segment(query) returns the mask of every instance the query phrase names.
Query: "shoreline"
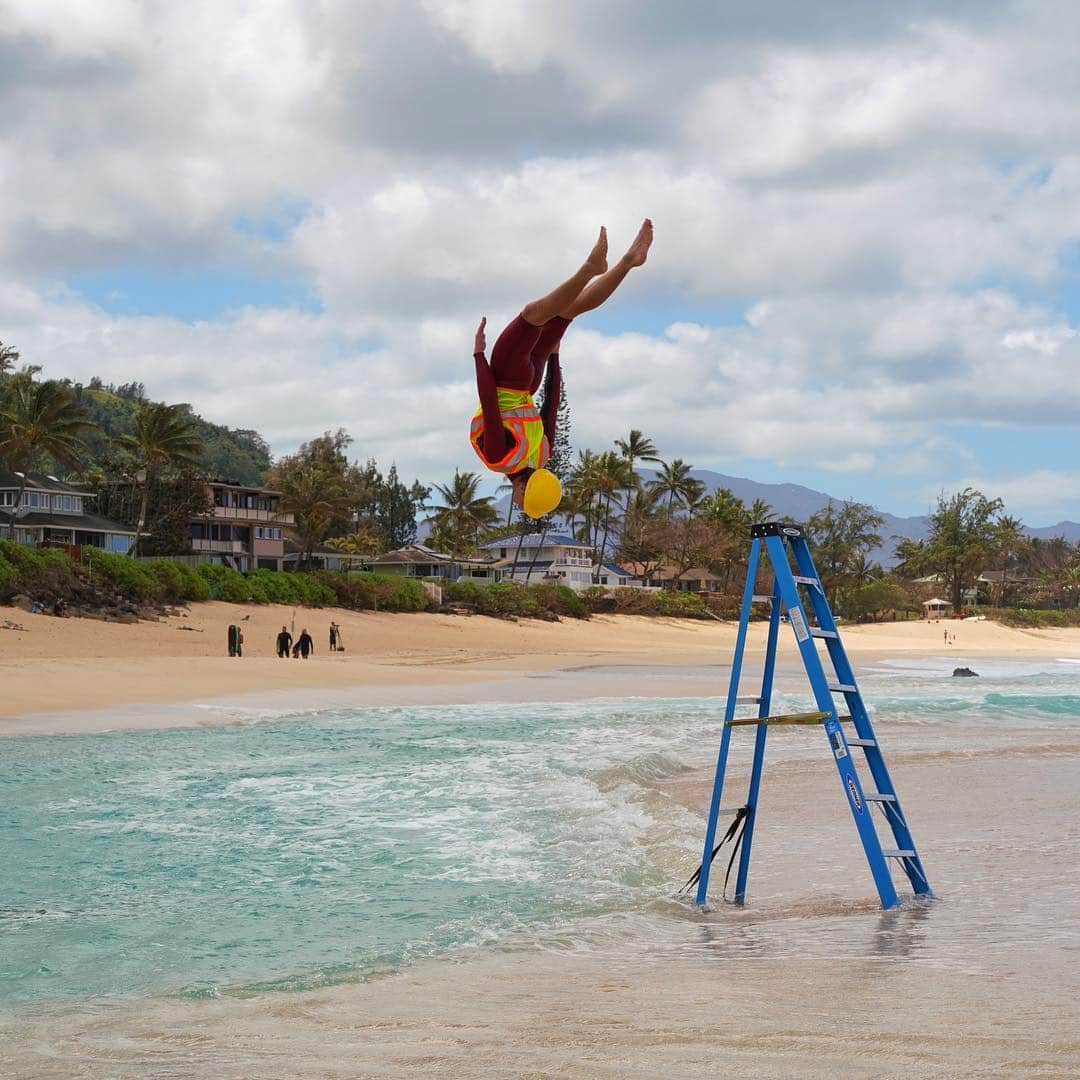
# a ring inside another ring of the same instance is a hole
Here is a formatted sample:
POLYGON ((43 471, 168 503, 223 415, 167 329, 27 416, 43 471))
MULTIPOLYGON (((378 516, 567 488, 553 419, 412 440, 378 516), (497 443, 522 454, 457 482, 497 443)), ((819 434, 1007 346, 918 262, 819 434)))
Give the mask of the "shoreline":
MULTIPOLYGON (((244 722, 251 710, 296 712, 314 708, 519 702, 615 697, 722 697, 738 624, 613 615, 553 623, 443 614, 399 614, 245 606, 210 602, 155 622, 119 624, 27 614, 15 609, 0 609, 0 616, 22 624, 26 631, 4 631, 0 656, 0 735, 65 734, 244 722), (293 623, 312 630, 317 651, 311 660, 278 660, 271 652, 277 630, 293 623), (246 638, 243 658, 224 656, 228 623, 241 625, 246 638), (340 624, 346 652, 326 653, 326 632, 331 618, 340 624), (687 675, 694 668, 716 671, 716 681, 687 675)), ((932 659, 962 666, 988 659, 1080 659, 1080 628, 1020 630, 989 622, 863 624, 844 629, 844 645, 856 668, 892 658, 932 659), (943 646, 943 626, 957 636, 957 645, 943 646)), ((746 649, 751 657, 762 653, 766 623, 752 623, 746 649)), ((793 642, 781 639, 781 665, 801 672, 793 642)))

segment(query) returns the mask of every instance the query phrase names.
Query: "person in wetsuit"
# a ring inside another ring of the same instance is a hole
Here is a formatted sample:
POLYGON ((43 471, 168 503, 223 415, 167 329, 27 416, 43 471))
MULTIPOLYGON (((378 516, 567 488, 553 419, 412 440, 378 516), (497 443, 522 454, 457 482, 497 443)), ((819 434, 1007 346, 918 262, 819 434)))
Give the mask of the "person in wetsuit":
POLYGON ((297 651, 303 659, 307 659, 310 653, 314 652, 314 643, 312 638, 305 627, 303 628, 300 636, 296 639, 296 643, 294 647, 294 656, 297 651))
POLYGON ((282 626, 281 632, 277 635, 276 644, 277 656, 280 658, 289 658, 291 647, 292 649, 292 637, 285 626, 282 626))

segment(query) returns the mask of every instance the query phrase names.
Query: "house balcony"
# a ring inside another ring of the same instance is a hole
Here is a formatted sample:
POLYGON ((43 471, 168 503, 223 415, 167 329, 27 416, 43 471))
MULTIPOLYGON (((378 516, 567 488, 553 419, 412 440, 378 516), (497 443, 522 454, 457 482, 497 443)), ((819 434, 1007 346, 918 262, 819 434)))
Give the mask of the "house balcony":
POLYGON ((215 505, 213 509, 214 517, 222 520, 268 523, 280 525, 290 525, 294 523, 294 515, 290 512, 281 512, 233 507, 227 507, 215 505))
POLYGON ((192 551, 222 554, 247 554, 248 547, 244 542, 234 540, 230 541, 201 539, 191 539, 192 551))

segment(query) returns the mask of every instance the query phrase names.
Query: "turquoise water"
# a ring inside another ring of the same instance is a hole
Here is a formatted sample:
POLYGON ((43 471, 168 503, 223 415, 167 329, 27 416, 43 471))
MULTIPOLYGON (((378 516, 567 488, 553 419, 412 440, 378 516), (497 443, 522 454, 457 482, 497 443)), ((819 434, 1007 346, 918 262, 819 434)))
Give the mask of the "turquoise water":
MULTIPOLYGON (((3 740, 0 749, 4 811, 0 821, 0 1002, 173 993, 196 995, 310 987, 371 977, 452 950, 484 948, 555 928, 571 936, 581 920, 640 911, 651 902, 669 896, 695 866, 702 822, 655 783, 713 763, 721 700, 608 700, 550 704, 330 710, 210 728, 3 740)), ((977 728, 1051 728, 1080 723, 1080 665, 995 664, 980 680, 950 680, 941 665, 885 665, 860 679, 887 748, 918 749, 923 727, 956 724, 958 746, 977 728)), ((774 741, 771 758, 821 751, 815 744, 774 741)), ((802 697, 781 695, 779 707, 802 705, 802 697)))

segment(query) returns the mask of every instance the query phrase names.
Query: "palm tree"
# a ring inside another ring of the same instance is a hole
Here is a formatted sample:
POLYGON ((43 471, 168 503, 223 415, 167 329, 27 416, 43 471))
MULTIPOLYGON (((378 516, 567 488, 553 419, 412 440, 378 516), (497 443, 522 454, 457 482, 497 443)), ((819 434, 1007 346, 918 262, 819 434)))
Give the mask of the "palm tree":
POLYGON ((571 474, 569 489, 581 510, 583 522, 579 538, 587 543, 594 544, 599 522, 595 500, 600 488, 600 457, 593 451, 586 449, 579 452, 579 459, 571 474))
POLYGON ((39 456, 48 456, 70 469, 78 469, 81 455, 88 449, 81 435, 95 426, 78 404, 71 389, 56 381, 37 382, 20 376, 12 381, 10 396, 0 411, 0 457, 12 470, 21 473, 21 481, 15 503, 10 512, 10 538, 14 539, 14 525, 27 485, 29 470, 39 456))
POLYGON ((603 536, 600 547, 598 561, 602 563, 606 551, 607 543, 613 521, 613 512, 614 498, 617 492, 632 489, 635 485, 636 477, 628 459, 608 450, 599 457, 596 478, 599 518, 603 525, 603 536))
POLYGON ((4 376, 14 365, 20 357, 20 353, 13 347, 0 342, 0 377, 4 376))
POLYGON ((443 500, 443 504, 434 506, 428 519, 451 546, 450 555, 459 556, 476 547, 481 531, 490 527, 496 522, 499 516, 491 497, 478 497, 477 493, 481 478, 477 473, 456 471, 449 485, 433 485, 443 500))
POLYGON ((749 524, 755 524, 768 522, 774 519, 776 515, 771 505, 764 499, 759 497, 754 499, 748 511, 749 524))
POLYGON ((694 517, 701 512, 706 504, 706 496, 707 486, 704 482, 690 476, 684 485, 683 500, 690 518, 694 517))
POLYGON ((995 537, 1002 569, 1002 576, 997 606, 1004 607, 1008 583, 1008 571, 1029 542, 1024 532, 1021 518, 1003 514, 998 518, 995 528, 995 537))
POLYGON ((115 440, 118 445, 132 454, 138 463, 142 489, 133 555, 137 554, 147 523, 147 513, 150 488, 159 471, 165 468, 199 468, 202 445, 188 405, 143 402, 134 415, 132 433, 121 436, 115 440))
POLYGON ((665 462, 661 461, 657 479, 649 483, 649 488, 655 491, 661 496, 667 496, 667 509, 670 514, 676 499, 684 501, 687 490, 687 485, 691 478, 692 466, 686 463, 680 458, 676 458, 670 464, 665 462))
MULTIPOLYGON (((626 439, 615 439, 615 445, 626 460, 633 474, 635 461, 660 462, 654 442, 637 429, 631 429, 626 439)), ((638 489, 640 484, 634 472, 635 482, 633 486, 627 488, 627 496, 625 509, 629 507, 630 500, 634 491, 638 489)))
POLYGON ((348 520, 355 506, 355 490, 332 466, 320 461, 298 463, 290 463, 288 467, 275 469, 274 480, 282 493, 281 510, 294 513, 294 526, 301 540, 303 564, 310 564, 315 546, 325 538, 335 520, 348 520))

